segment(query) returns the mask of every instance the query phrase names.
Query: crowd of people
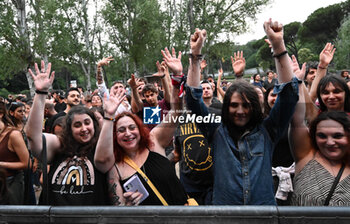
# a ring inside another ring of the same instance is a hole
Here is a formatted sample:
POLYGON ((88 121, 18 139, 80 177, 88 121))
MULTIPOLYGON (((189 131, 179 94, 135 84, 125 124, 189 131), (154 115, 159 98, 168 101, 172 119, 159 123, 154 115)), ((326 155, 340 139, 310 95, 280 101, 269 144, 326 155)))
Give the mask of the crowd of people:
POLYGON ((339 75, 326 73, 336 51, 332 43, 327 43, 320 54, 318 63, 304 63, 301 67, 294 56, 289 57, 283 38, 283 25, 270 19, 263 24, 276 69, 267 72, 265 76, 254 74, 250 82, 243 78, 246 63, 242 51, 235 52, 231 59, 235 80, 231 82, 224 80, 222 68, 218 72, 217 82, 212 75, 203 80, 202 72, 207 65, 201 52, 207 36, 206 30, 196 29, 190 38, 189 71, 183 71, 180 52, 176 52, 174 48, 162 50, 163 62, 156 61, 157 72, 153 74, 155 82, 151 83, 132 74, 127 83, 116 81, 108 89, 104 80, 103 66, 108 66, 114 59, 110 57, 102 58, 97 65, 96 74, 97 90, 87 94, 80 88, 72 87, 65 92, 50 90, 56 74, 51 71, 51 63, 36 65, 34 71, 29 69, 36 91, 32 101, 22 96, 0 100, 0 203, 12 205, 30 204, 63 205, 193 205, 193 198, 200 205, 247 205, 350 206, 350 106, 349 73, 345 70, 339 75), (33 194, 38 187, 42 190, 40 196, 33 194), (130 183, 138 186, 138 190, 134 190, 130 183))

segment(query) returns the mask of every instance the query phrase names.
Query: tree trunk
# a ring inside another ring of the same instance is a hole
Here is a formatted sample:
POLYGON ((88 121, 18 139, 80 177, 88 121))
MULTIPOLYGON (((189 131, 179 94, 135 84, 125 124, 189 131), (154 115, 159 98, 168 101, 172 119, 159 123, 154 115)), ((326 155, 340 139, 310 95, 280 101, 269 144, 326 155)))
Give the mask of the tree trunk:
POLYGON ((191 31, 191 33, 194 32, 195 28, 194 23, 193 17, 194 19, 193 10, 193 0, 189 0, 188 3, 187 14, 190 27, 191 31))
POLYGON ((88 56, 87 60, 87 64, 85 66, 81 59, 81 65, 84 71, 84 72, 86 79, 87 84, 86 87, 89 90, 91 90, 91 76, 90 78, 91 72, 91 57, 92 51, 91 49, 89 37, 90 37, 89 28, 89 24, 87 12, 87 5, 88 1, 86 0, 82 0, 82 3, 84 16, 83 21, 84 19, 84 35, 86 48, 89 53, 88 56))
POLYGON ((31 50, 26 19, 26 13, 25 6, 26 8, 25 0, 12 0, 13 5, 14 4, 17 11, 17 24, 19 32, 19 39, 21 40, 20 44, 21 43, 23 51, 21 55, 23 62, 24 60, 25 66, 24 64, 23 69, 26 73, 26 77, 28 82, 28 88, 29 86, 31 96, 33 97, 35 92, 32 78, 28 71, 28 68, 33 67, 34 61, 34 57, 31 50))

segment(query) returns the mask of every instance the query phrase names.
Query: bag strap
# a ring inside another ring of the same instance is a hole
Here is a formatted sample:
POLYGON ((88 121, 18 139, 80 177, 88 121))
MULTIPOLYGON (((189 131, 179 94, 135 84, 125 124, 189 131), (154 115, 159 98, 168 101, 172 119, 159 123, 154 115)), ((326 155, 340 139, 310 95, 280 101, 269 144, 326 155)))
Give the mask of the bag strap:
POLYGON ((24 204, 26 205, 30 205, 30 185, 32 182, 30 181, 32 169, 33 169, 33 163, 34 163, 31 158, 32 157, 31 150, 28 149, 29 155, 27 166, 27 168, 24 173, 24 204))
POLYGON ((343 172, 345 168, 345 164, 343 163, 337 175, 329 192, 325 202, 324 205, 324 206, 328 206, 331 198, 337 185, 338 184, 343 172))
POLYGON ((43 197, 42 204, 47 205, 48 205, 48 182, 47 165, 47 153, 46 142, 46 138, 44 134, 42 136, 42 156, 41 160, 42 164, 43 183, 42 194, 43 197))
POLYGON ((124 161, 125 162, 139 173, 147 183, 149 186, 153 191, 164 206, 168 206, 168 204, 162 196, 157 189, 153 184, 142 170, 138 167, 136 163, 127 156, 125 156, 124 161))

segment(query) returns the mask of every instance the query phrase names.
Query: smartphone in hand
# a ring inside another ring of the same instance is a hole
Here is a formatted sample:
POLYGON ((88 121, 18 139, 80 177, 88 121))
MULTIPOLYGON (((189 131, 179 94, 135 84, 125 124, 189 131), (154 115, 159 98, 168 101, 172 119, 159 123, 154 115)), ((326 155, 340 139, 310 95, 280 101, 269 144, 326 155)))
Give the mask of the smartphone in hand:
POLYGON ((137 174, 134 174, 129 180, 123 184, 123 187, 126 192, 135 192, 137 191, 143 194, 142 199, 141 197, 140 203, 148 197, 149 195, 148 191, 146 189, 142 183, 140 179, 137 174))

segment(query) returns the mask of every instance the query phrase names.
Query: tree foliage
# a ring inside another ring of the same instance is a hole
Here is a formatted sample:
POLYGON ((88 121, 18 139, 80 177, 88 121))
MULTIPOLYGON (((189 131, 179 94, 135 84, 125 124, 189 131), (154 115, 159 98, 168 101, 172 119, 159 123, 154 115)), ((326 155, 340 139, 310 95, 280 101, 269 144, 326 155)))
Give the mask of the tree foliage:
MULTIPOLYGON (((232 71, 230 56, 237 50, 243 50, 248 68, 262 66, 267 70, 274 66, 270 51, 263 39, 252 41, 243 46, 236 45, 233 40, 235 36, 244 32, 248 29, 248 21, 254 18, 271 0, 233 0, 229 1, 221 0, 116 0, 3 0, 0 4, 0 80, 0 88, 8 88, 15 93, 32 86, 27 70, 41 59, 52 62, 57 75, 52 88, 59 89, 66 89, 71 79, 78 79, 78 84, 88 88, 94 88, 94 78, 96 61, 111 54, 116 60, 105 68, 107 84, 115 80, 127 80, 131 73, 135 72, 140 75, 156 72, 155 62, 162 59, 160 49, 175 47, 176 51, 182 51, 184 68, 188 65, 189 36, 193 33, 196 27, 207 30, 207 40, 202 52, 208 63, 208 68, 207 72, 216 73, 218 68, 222 66, 225 71, 232 71), (11 80, 16 79, 17 83, 12 84, 11 80)), ((300 62, 314 59, 322 49, 325 43, 337 39, 337 53, 340 67, 348 67, 349 55, 345 52, 349 48, 347 38, 349 34, 346 27, 348 26, 344 19, 350 11, 350 0, 315 10, 304 23, 295 22, 288 24, 284 27, 284 39, 289 52, 297 56, 300 62), (344 21, 342 28, 336 31, 344 21)))
POLYGON ((299 38, 302 43, 303 47, 309 48, 312 52, 321 52, 324 46, 328 42, 334 42, 337 36, 337 30, 340 26, 341 22, 349 12, 349 0, 347 2, 331 5, 325 8, 320 8, 315 11, 308 16, 307 20, 303 23, 301 28, 298 33, 299 38))
POLYGON ((337 50, 335 55, 335 59, 333 60, 337 69, 346 69, 350 68, 350 50, 349 52, 350 46, 350 17, 347 17, 343 22, 341 26, 338 31, 338 37, 336 42, 336 46, 337 50))

